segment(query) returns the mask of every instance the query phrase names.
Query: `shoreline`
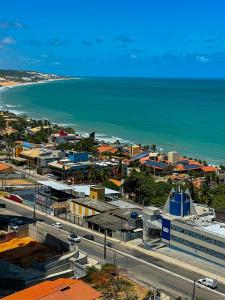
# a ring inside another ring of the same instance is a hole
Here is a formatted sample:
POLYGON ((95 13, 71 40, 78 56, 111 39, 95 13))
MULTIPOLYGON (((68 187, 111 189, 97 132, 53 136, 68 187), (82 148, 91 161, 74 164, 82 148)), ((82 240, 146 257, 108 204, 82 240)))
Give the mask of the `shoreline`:
POLYGON ((19 82, 15 84, 12 84, 1 86, 1 81, 0 84, 0 91, 3 91, 1 90, 17 87, 31 85, 46 83, 51 82, 57 81, 70 80, 79 80, 82 78, 75 77, 73 78, 61 78, 49 79, 43 80, 32 82, 19 82))
MULTIPOLYGON (((108 134, 104 133, 96 132, 96 139, 100 142, 110 144, 114 144, 118 139, 121 144, 135 145, 140 143, 137 140, 137 142, 126 139, 128 138, 108 134)), ((78 80, 83 78, 73 77, 75 78, 63 78, 49 79, 32 82, 19 83, 14 85, 4 86, 0 86, 0 93, 11 88, 29 85, 46 83, 50 82, 68 80, 78 80)), ((31 118, 38 119, 38 117, 34 117, 32 114, 25 111, 20 112, 16 110, 11 108, 19 107, 19 105, 15 105, 5 104, 7 108, 0 107, 0 110, 3 110, 11 112, 17 115, 28 114, 31 118)), ((53 124, 57 124, 63 127, 72 127, 76 129, 78 124, 68 122, 58 121, 53 119, 50 122, 53 124)), ((201 160, 206 160, 210 165, 214 166, 218 166, 225 163, 221 160, 209 158, 205 158, 201 160)), ((76 130, 78 134, 84 137, 88 137, 90 131, 86 128, 80 130, 76 130)), ((157 143, 157 149, 160 151, 173 151, 166 148, 170 147, 161 143, 157 143)), ((182 156, 186 155, 188 157, 198 157, 201 159, 201 155, 192 154, 188 154, 181 152, 180 155, 182 156)), ((176 147, 174 145, 174 151, 176 151, 176 147)), ((148 144, 143 142, 142 145, 148 144)), ((81 127, 85 127, 81 123, 81 127)), ((47 117, 46 119, 51 119, 47 117)), ((93 131, 97 131, 93 129, 93 131)), ((1 102, 0 105, 1 107, 1 102)))

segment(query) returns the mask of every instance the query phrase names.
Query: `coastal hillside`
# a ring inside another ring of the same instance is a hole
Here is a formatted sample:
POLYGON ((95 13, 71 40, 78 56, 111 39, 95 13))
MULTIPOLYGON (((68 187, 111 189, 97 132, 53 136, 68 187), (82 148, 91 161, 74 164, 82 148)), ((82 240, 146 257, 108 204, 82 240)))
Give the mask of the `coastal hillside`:
POLYGON ((54 74, 50 74, 42 73, 34 71, 16 70, 0 70, 0 86, 12 85, 16 83, 23 83, 36 82, 44 80, 59 79, 63 77, 54 74))

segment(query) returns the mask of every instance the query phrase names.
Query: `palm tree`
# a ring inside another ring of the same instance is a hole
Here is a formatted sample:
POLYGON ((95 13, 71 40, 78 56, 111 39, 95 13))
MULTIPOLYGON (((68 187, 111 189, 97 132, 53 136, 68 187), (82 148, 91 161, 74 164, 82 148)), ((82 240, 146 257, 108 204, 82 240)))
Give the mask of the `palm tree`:
POLYGON ((156 152, 157 146, 154 144, 152 144, 151 147, 152 152, 156 152))
POLYGON ((200 199, 200 203, 208 205, 211 203, 212 199, 212 198, 209 187, 205 184, 200 188, 200 193, 199 197, 200 199))
POLYGON ((15 136, 13 133, 9 135, 6 135, 5 138, 6 150, 8 158, 9 158, 10 160, 13 155, 13 151, 16 146, 15 140, 15 136))

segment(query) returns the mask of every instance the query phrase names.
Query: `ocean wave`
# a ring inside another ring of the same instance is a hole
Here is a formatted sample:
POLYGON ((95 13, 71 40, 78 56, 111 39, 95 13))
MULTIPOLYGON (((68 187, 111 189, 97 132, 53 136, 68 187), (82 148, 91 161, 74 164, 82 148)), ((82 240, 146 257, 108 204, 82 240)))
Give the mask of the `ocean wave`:
POLYGON ((10 113, 14 113, 16 115, 22 115, 28 113, 25 111, 23 111, 11 109, 4 109, 6 110, 10 112, 10 113))
POLYGON ((68 127, 71 126, 69 127, 76 126, 78 125, 74 123, 57 123, 55 122, 53 123, 58 125, 59 126, 68 127))
POLYGON ((6 104, 4 105, 8 108, 13 108, 20 107, 20 104, 15 105, 11 104, 6 104))

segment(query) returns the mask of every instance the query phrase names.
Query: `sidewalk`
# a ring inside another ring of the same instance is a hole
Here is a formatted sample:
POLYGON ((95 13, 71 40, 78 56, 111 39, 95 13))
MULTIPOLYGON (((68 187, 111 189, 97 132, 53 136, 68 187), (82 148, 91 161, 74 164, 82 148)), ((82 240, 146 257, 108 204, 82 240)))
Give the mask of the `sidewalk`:
MULTIPOLYGON (((162 251, 162 249, 157 252, 149 250, 144 249, 136 245, 131 242, 122 242, 114 238, 108 237, 106 239, 113 241, 130 249, 134 249, 138 251, 162 261, 178 266, 190 271, 194 272, 199 273, 204 277, 208 277, 216 279, 221 283, 225 284, 225 271, 220 274, 217 273, 213 264, 210 264, 209 268, 207 261, 202 262, 200 259, 198 263, 193 256, 185 255, 179 251, 179 254, 174 254, 170 251, 162 251), (187 262, 191 260, 194 264, 193 265, 187 262), (208 269, 203 269, 203 264, 208 269)), ((93 231, 87 228, 78 226, 78 225, 69 222, 58 218, 54 216, 48 215, 48 218, 52 219, 53 221, 63 223, 61 224, 69 225, 75 228, 84 230, 88 233, 93 233, 93 231)), ((34 210, 30 207, 22 204, 15 203, 15 205, 19 205, 19 206, 32 211, 34 210)), ((0 196, 0 199, 13 203, 14 202, 0 196)), ((94 234, 103 237, 103 235, 95 231, 94 230, 94 234)), ((46 216, 46 214, 38 210, 38 214, 46 216)), ((172 250, 168 248, 167 248, 167 250, 172 250)))

